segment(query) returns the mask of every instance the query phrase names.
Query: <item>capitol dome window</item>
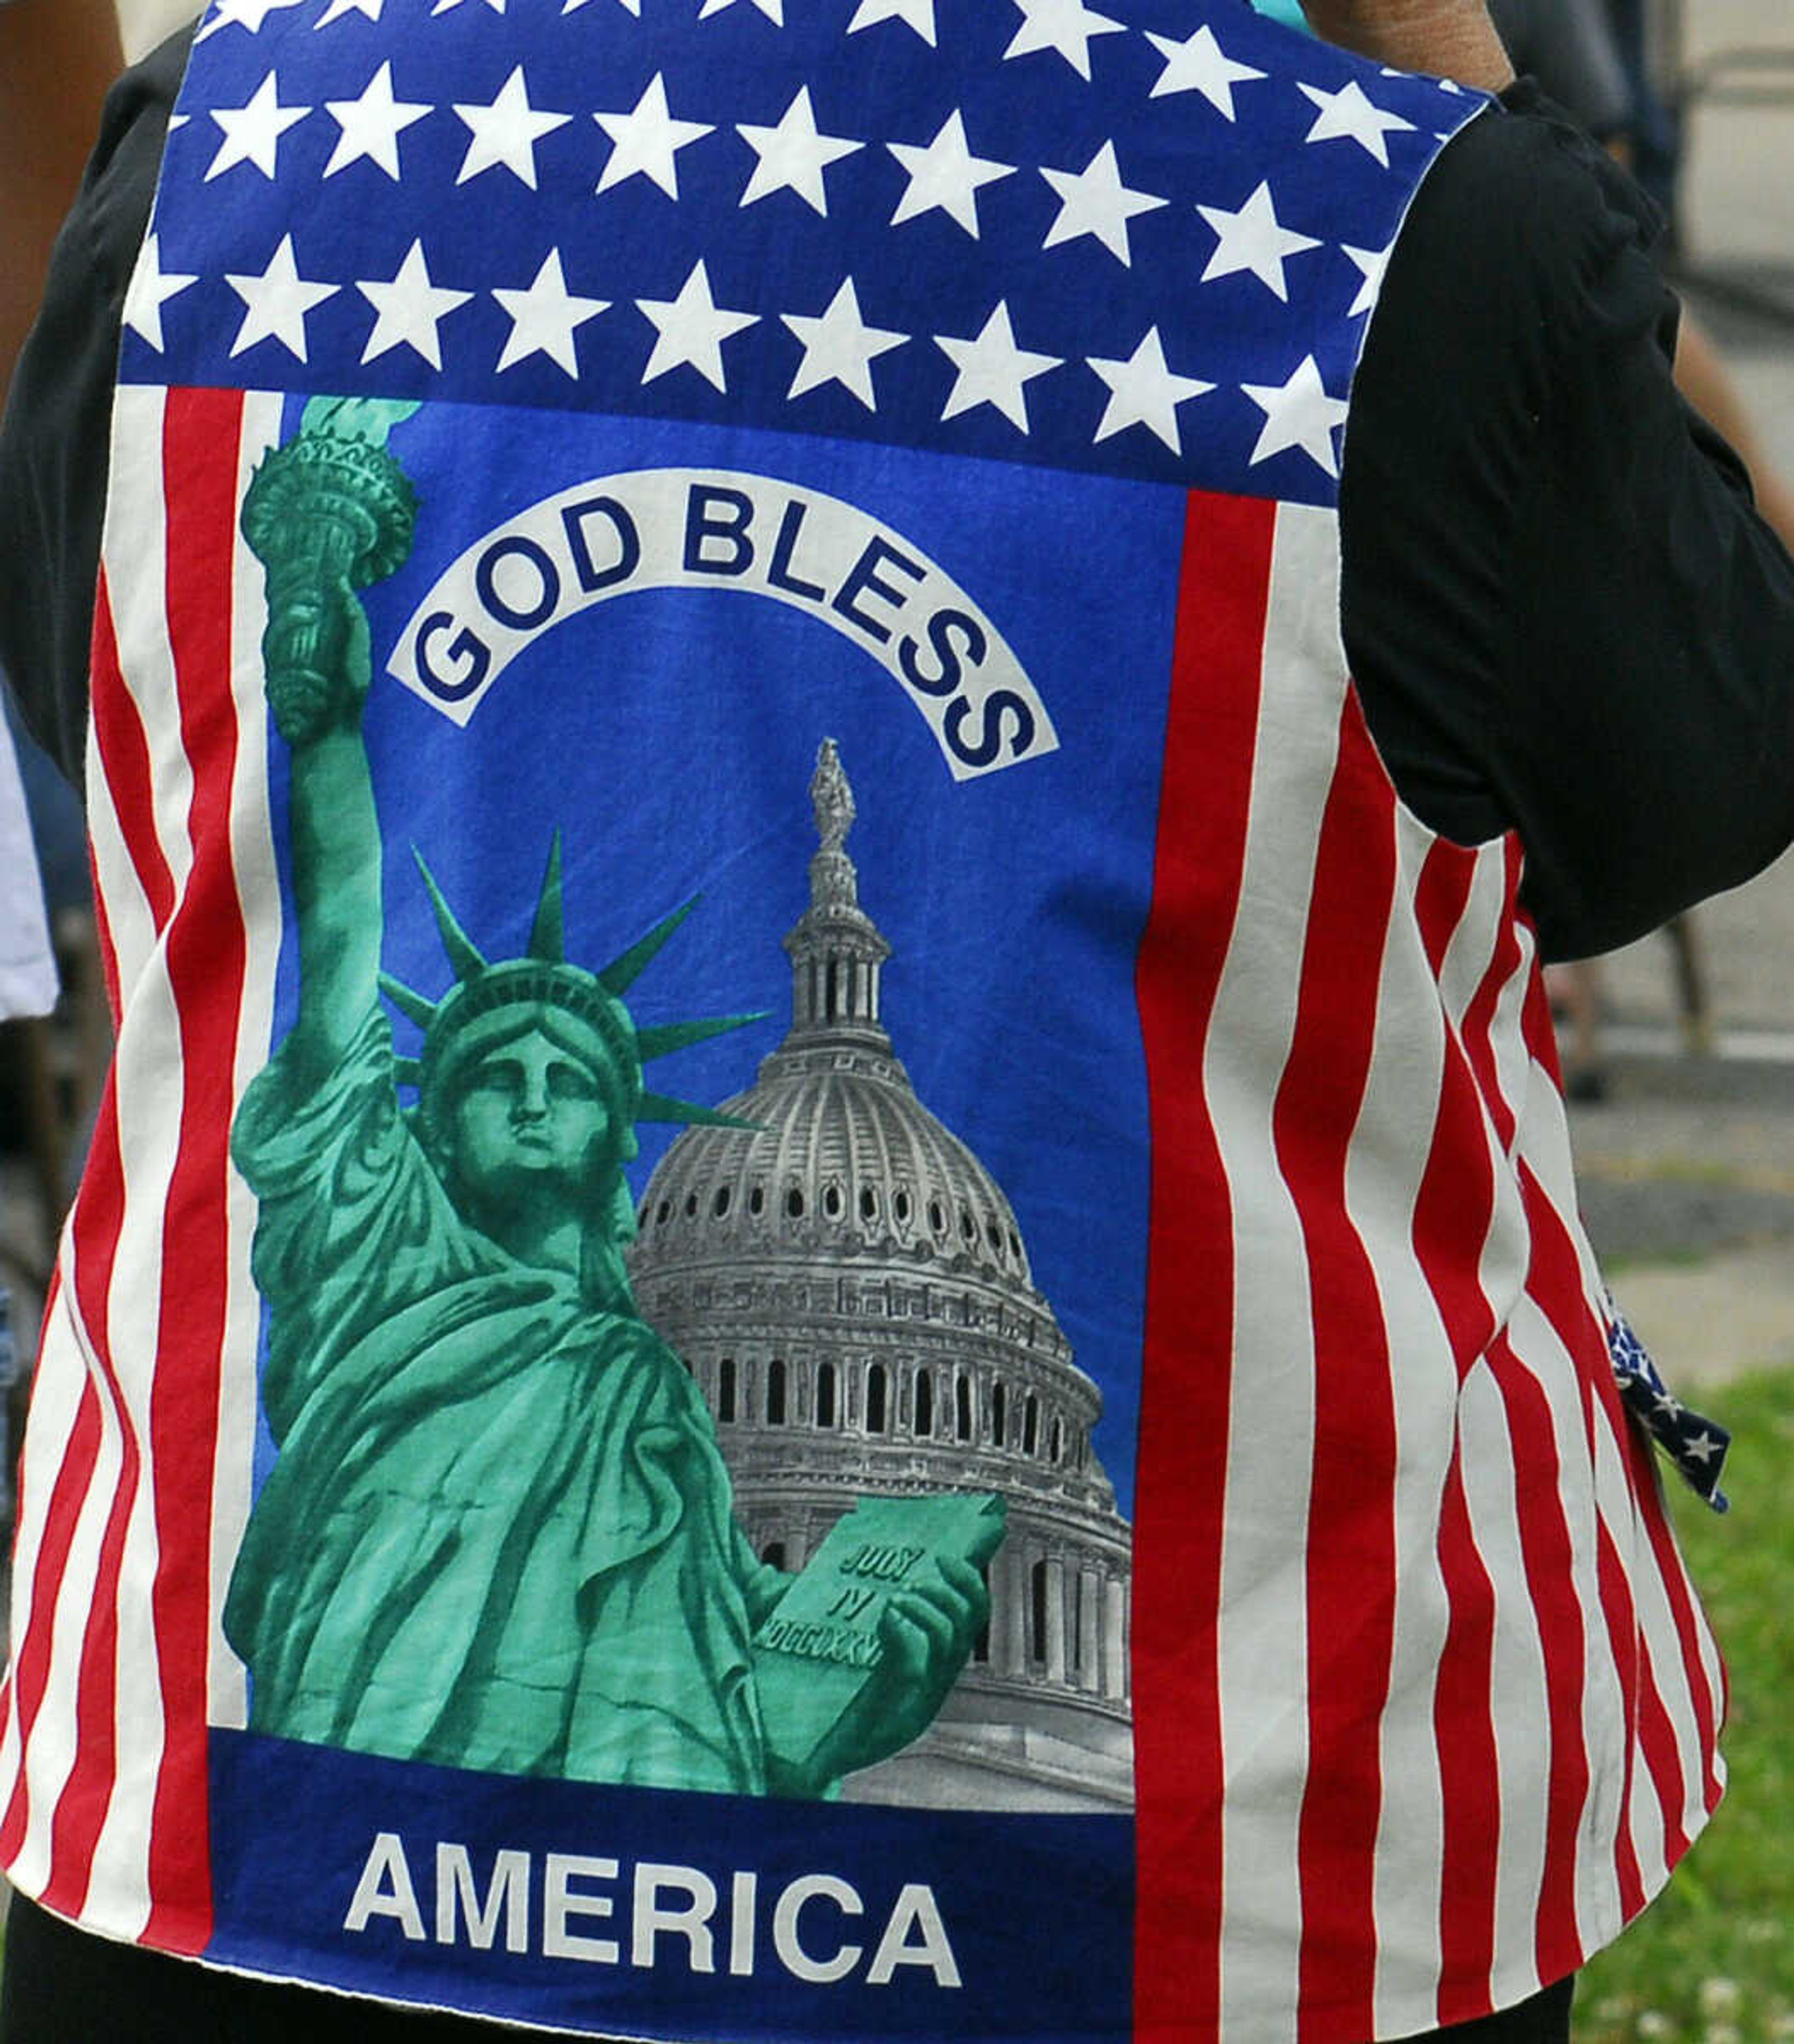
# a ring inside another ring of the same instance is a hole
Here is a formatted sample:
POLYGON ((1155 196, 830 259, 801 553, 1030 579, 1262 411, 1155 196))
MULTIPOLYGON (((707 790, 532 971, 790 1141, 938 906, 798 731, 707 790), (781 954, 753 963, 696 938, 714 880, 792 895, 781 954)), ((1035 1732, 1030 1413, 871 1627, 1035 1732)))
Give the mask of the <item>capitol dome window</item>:
POLYGON ((1018 1264, 1022 1261, 1022 1245, 1016 1231, 1012 1228, 1007 1231, 1011 1253, 1018 1264))
POLYGON ((992 1396, 992 1435, 995 1443, 1000 1447, 1007 1446, 1007 1403, 1006 1385, 999 1380, 995 1386, 992 1396))
POLYGON ((716 1217, 720 1218, 726 1215, 730 1208, 731 1196, 730 1189, 726 1184, 718 1187, 713 1198, 712 1212, 716 1217))
POLYGON ((757 1218, 763 1213, 764 1206, 764 1190, 761 1185, 756 1185, 751 1188, 749 1197, 749 1210, 751 1215, 757 1218))
POLYGON ((717 1416, 719 1423, 733 1423, 737 1416, 737 1370, 734 1358, 725 1356, 719 1362, 717 1398, 717 1416))
POLYGON ((656 1226, 664 1226, 671 1214, 671 1201, 664 1198, 659 1203, 655 1216, 656 1226))
POLYGON ((938 1235, 945 1232, 946 1225, 945 1218, 941 1203, 937 1200, 931 1200, 927 1208, 929 1224, 932 1231, 938 1235))
POLYGON ((833 1362, 824 1362, 818 1366, 815 1384, 815 1422, 818 1427, 833 1428, 837 1424, 837 1371, 833 1362))
POLYGON ((976 1223, 969 1208, 962 1207, 960 1211, 960 1223, 962 1238, 968 1244, 975 1243, 977 1233, 976 1223))
POLYGON ((768 1366, 766 1394, 766 1419, 768 1424, 780 1425, 786 1422, 787 1402, 787 1370, 783 1358, 773 1358, 768 1366))
POLYGON ((1038 1663, 1045 1663, 1048 1657, 1048 1572, 1046 1562, 1041 1558, 1033 1564, 1030 1572, 1029 1651, 1030 1659, 1038 1663))
POLYGON ((961 1442, 968 1442, 973 1438, 973 1403, 971 1381, 962 1372, 957 1377, 955 1389, 955 1437, 961 1442))
POLYGON ((1064 1444, 1064 1431, 1062 1420, 1056 1416, 1052 1424, 1049 1436, 1049 1457, 1053 1464, 1058 1464, 1062 1459, 1064 1444))
POLYGON ((863 1220, 869 1222, 876 1219, 877 1212, 877 1194, 871 1185, 861 1186, 859 1196, 859 1212, 863 1220))
POLYGON ((832 1221, 839 1220, 842 1215, 845 1205, 844 1196, 839 1185, 831 1181, 825 1189, 822 1197, 823 1211, 826 1218, 832 1221))
POLYGON ((875 1363, 868 1367, 865 1381, 866 1398, 866 1429, 869 1432, 883 1434, 887 1429, 887 1381, 884 1365, 875 1363))
POLYGON ((909 1193, 906 1189, 899 1187, 895 1193, 893 1203, 893 1209, 895 1219, 899 1225, 907 1226, 910 1218, 911 1204, 909 1193))
POLYGON ((761 1550, 760 1559, 765 1563, 781 1569, 786 1566, 787 1554, 787 1544, 781 1539, 768 1541, 761 1550))
POLYGON ((1024 1453, 1032 1456, 1038 1451, 1038 1399, 1031 1393, 1026 1400, 1024 1413, 1022 1447, 1024 1453))
POLYGON ((801 1187, 793 1185, 787 1189, 785 1199, 784 1206, 787 1216, 795 1219, 802 1217, 805 1209, 804 1197, 801 1187))
POLYGON ((698 1195, 694 1190, 687 1195, 683 1205, 684 1215, 688 1218, 695 1218, 698 1210, 698 1195))
POLYGON ((914 1435, 919 1439, 932 1438, 934 1425, 933 1378, 926 1371, 918 1372, 914 1382, 914 1435))

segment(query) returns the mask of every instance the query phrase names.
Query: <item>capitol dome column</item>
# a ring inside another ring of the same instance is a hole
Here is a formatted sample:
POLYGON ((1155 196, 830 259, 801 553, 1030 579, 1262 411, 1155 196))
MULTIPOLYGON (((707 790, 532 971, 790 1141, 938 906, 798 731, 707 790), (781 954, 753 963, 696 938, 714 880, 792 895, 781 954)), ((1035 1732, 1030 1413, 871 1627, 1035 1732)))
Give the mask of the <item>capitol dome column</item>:
POLYGON ((1127 1689, 1125 1629, 1126 1586, 1117 1577, 1107 1577, 1103 1585, 1103 1692, 1104 1697, 1118 1701, 1126 1696, 1127 1689))
POLYGON ((1045 1654, 1047 1680, 1056 1685, 1064 1685, 1068 1677, 1065 1565, 1061 1557, 1049 1555, 1045 1562, 1045 1654))

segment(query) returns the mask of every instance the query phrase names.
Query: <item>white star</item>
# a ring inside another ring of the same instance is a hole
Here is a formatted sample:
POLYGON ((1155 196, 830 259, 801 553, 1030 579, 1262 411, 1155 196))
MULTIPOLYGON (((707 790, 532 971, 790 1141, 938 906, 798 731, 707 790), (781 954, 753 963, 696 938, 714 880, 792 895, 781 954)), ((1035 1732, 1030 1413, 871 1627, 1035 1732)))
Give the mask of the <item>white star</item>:
POLYGON ((956 382, 941 417, 945 421, 985 403, 991 405, 1025 433, 1029 431, 1024 387, 1027 382, 1061 365, 1062 359, 1019 349, 1014 342, 1006 302, 1000 298, 979 335, 968 340, 936 335, 937 344, 955 364, 956 382))
POLYGON ((1347 314, 1351 317, 1372 310, 1379 298, 1393 245, 1378 252, 1343 245, 1342 252, 1361 273, 1362 282, 1347 314))
POLYGON ((404 129, 425 117, 433 110, 430 103, 397 102, 393 95, 391 61, 383 63, 357 100, 325 103, 341 131, 322 175, 326 179, 364 156, 396 182, 399 179, 398 136, 404 129))
POLYGON ((544 353, 576 379, 579 372, 574 335, 579 327, 607 309, 610 302, 568 293, 558 249, 551 249, 531 284, 525 290, 495 289, 492 294, 511 319, 511 332, 496 366, 501 371, 535 353, 544 353))
POLYGON ((926 145, 887 144, 909 176, 908 186, 891 218, 893 226, 937 209, 945 211, 975 239, 979 233, 976 194, 980 186, 1012 174, 1014 166, 972 156, 966 142, 962 114, 957 110, 950 114, 933 140, 926 145))
POLYGON ((528 99, 524 68, 516 66, 491 104, 455 104, 453 110, 470 132, 471 139, 456 180, 460 185, 495 166, 505 167, 531 190, 537 189, 534 143, 569 122, 572 115, 533 109, 528 99))
POLYGON ((846 30, 850 34, 887 20, 897 20, 909 26, 931 48, 937 43, 935 0, 861 0, 846 30))
POLYGON ((842 283, 824 313, 817 317, 782 315, 783 322, 803 345, 804 353, 787 396, 791 399, 831 382, 841 383, 869 410, 876 409, 870 365, 875 358, 905 343, 910 336, 903 333, 871 328, 863 322, 853 280, 849 276, 842 283))
POLYGON ((1042 167, 1041 173, 1061 199, 1061 209, 1041 247, 1051 248, 1087 235, 1096 238, 1126 267, 1131 263, 1128 221, 1134 216, 1167 206, 1167 199, 1126 188, 1120 178, 1113 141, 1106 141, 1082 173, 1072 173, 1042 167))
POLYGON ((1673 1418, 1680 1416, 1685 1408, 1677 1397, 1665 1390, 1655 1395, 1653 1404, 1658 1413, 1673 1418))
POLYGON ((1242 386, 1242 392, 1266 414, 1266 422, 1249 459, 1254 466, 1288 448, 1298 448, 1309 455, 1330 477, 1338 478, 1338 467, 1333 434, 1347 416, 1348 405, 1326 394, 1314 356, 1307 356, 1284 386, 1242 386))
POLYGON ((304 321, 309 310, 337 293, 340 286, 306 281, 298 275, 291 235, 283 236, 265 271, 259 275, 228 274, 225 280, 246 306, 245 314, 229 352, 233 358, 265 339, 275 339, 302 363, 307 360, 304 321))
POLYGON ((331 0, 324 13, 312 25, 315 31, 352 13, 358 13, 375 23, 379 21, 383 0, 331 0))
POLYGON ((1150 33, 1147 38, 1166 60, 1165 66, 1149 97, 1167 96, 1191 90, 1199 91, 1230 122, 1237 120, 1232 93, 1234 85, 1265 79, 1267 74, 1250 66, 1233 61, 1222 52, 1211 28, 1205 25, 1183 42, 1150 33))
POLYGON ((286 132, 313 110, 310 106, 283 106, 278 102, 276 75, 271 70, 249 101, 241 109, 213 109, 210 116, 223 132, 224 138, 202 181, 209 182, 239 163, 250 162, 271 180, 275 175, 279 141, 286 132))
POLYGON ((1203 282, 1236 273, 1250 272, 1286 303, 1288 295, 1283 265, 1288 256, 1321 246, 1319 240, 1284 229, 1276 217, 1269 185, 1262 182, 1238 213, 1202 205, 1196 209, 1218 236, 1217 246, 1201 276, 1203 282))
POLYGON ((252 33, 259 33, 270 13, 299 3, 299 0, 220 0, 220 5, 210 13, 195 35, 194 42, 202 41, 229 25, 241 25, 252 33))
POLYGON ((1167 367, 1156 325, 1149 327, 1130 358, 1124 360, 1088 358, 1088 365, 1109 388, 1111 396, 1093 438, 1099 442, 1135 425, 1145 426, 1175 454, 1181 454, 1180 434, 1176 415, 1178 405, 1215 389, 1213 383, 1172 374, 1167 367))
POLYGON ((1704 1432, 1684 1443, 1682 1452, 1685 1456, 1704 1463, 1721 1449, 1719 1442, 1708 1432, 1704 1432))
MULTIPOLYGON (((753 3, 763 15, 777 26, 783 27, 782 0, 753 0, 753 3)), ((734 0, 706 0, 699 12, 699 19, 708 18, 734 4, 734 0)))
POLYGON ((599 194, 638 174, 646 176, 668 196, 678 199, 675 157, 679 149, 713 132, 713 125, 676 120, 671 117, 662 74, 656 72, 633 109, 626 113, 596 113, 594 117, 615 144, 595 189, 599 194))
POLYGON ((162 305, 197 281, 197 275, 164 272, 160 267, 159 236, 152 232, 143 244, 125 300, 122 321, 160 353, 164 347, 161 317, 162 305))
POLYGON ((1091 76, 1088 44, 1094 36, 1121 32, 1124 25, 1084 6, 1083 0, 1014 0, 1024 21, 1003 53, 1005 60, 1042 51, 1056 51, 1086 81, 1091 76))
POLYGON ((801 87, 776 127, 737 124, 737 131, 757 155, 758 161, 739 203, 743 208, 783 188, 796 192, 818 215, 826 216, 827 209, 823 172, 828 165, 864 148, 864 143, 818 133, 814 121, 807 86, 801 87))
POLYGON ((641 382, 644 385, 680 366, 690 366, 719 391, 727 391, 720 350, 722 341, 758 321, 759 316, 720 309, 713 301, 704 262, 699 259, 674 301, 637 300, 637 307, 657 329, 657 337, 641 382))
POLYGON ((1304 83, 1299 89, 1320 111, 1305 140, 1311 144, 1331 139, 1348 139, 1357 142, 1386 168, 1389 165, 1387 134, 1413 129, 1415 123, 1373 105, 1354 79, 1334 93, 1304 83))
POLYGON ((377 317, 361 357, 364 364, 398 346, 407 346, 437 371, 442 368, 437 326, 442 319, 473 296, 470 292, 435 286, 430 279, 421 240, 414 240, 397 273, 390 281, 357 281, 356 287, 375 309, 377 317))

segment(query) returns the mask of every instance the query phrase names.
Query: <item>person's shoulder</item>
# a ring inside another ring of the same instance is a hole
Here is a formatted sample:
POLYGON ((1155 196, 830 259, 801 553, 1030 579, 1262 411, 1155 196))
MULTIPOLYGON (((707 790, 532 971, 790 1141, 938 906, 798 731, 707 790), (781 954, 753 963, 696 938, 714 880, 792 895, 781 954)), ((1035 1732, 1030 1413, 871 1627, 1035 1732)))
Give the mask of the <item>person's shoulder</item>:
POLYGON ((1628 248, 1648 253, 1661 239, 1664 222, 1653 204, 1605 150, 1530 80, 1520 80, 1458 133, 1442 152, 1417 196, 1403 240, 1422 239, 1430 256, 1457 269, 1480 269, 1493 284, 1564 265, 1586 269, 1628 248))

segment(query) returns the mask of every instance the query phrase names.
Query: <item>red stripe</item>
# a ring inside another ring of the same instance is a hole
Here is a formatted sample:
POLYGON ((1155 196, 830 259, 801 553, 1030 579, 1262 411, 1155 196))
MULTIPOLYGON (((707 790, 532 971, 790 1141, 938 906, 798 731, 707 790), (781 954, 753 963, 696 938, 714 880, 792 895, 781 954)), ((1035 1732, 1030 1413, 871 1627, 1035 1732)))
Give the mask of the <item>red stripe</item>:
POLYGON ((1521 966, 1523 955, 1517 916, 1516 893, 1523 866, 1517 840, 1510 837, 1503 847, 1506 885, 1495 951, 1488 970, 1465 1011, 1461 1031, 1465 1048, 1476 1077, 1478 1087, 1504 1148, 1512 1143, 1518 1123, 1517 1109, 1501 1090, 1499 1065, 1494 1045, 1493 1028, 1501 997, 1521 966))
POLYGON ((140 1452, 136 1429, 118 1382, 110 1351, 109 1304, 124 1217, 125 1192, 114 1087, 109 1083, 103 1097, 71 1224, 76 1305, 102 1385, 102 1400, 121 1435, 121 1464, 100 1550, 80 1660, 75 1760, 56 1808, 52 1825, 51 1872, 42 1898, 46 1905, 67 1916, 77 1916, 86 1903, 93 1854, 115 1787, 118 1579, 125 1534, 139 1479, 140 1452))
POLYGON ((1168 2043, 1215 2034, 1219 2019, 1223 1796, 1217 1631, 1233 1326, 1230 1197, 1203 1089, 1202 1052, 1237 911, 1255 748, 1276 510, 1263 501, 1193 495, 1188 499, 1165 748, 1153 905, 1138 961, 1136 982, 1149 1092, 1153 1141, 1151 1206, 1138 1486, 1133 1630, 1137 1809, 1135 2037, 1168 2043), (1203 1424, 1189 1424, 1192 1385, 1200 1383, 1203 1424))
POLYGON ((1646 1898, 1631 1828, 1633 1781, 1638 1750, 1638 1699, 1640 1658, 1635 1612, 1630 1583, 1607 1524, 1603 1520, 1598 1524, 1597 1577, 1607 1633, 1621 1691, 1624 1725, 1624 1773, 1616 1826, 1615 1872, 1623 1920, 1629 1921, 1646 1905, 1646 1898))
POLYGON ((1423 863, 1415 889, 1415 912, 1428 962, 1435 981, 1442 971, 1446 955, 1469 903, 1478 863, 1476 853, 1442 840, 1433 843, 1423 863))
MULTIPOLYGON (((1703 1629, 1688 1576, 1668 1520, 1653 1450, 1634 1427, 1628 1426, 1623 1435, 1641 1518, 1671 1611, 1680 1654, 1680 1672, 1696 1721, 1702 1771, 1701 1800, 1707 1812, 1715 1808, 1723 1793, 1717 1764, 1719 1718, 1700 1648, 1703 1629)), ((1680 1799, 1688 1787, 1677 1758, 1673 1782, 1655 1765, 1648 1742, 1645 1752, 1661 1793, 1677 1795, 1677 1813, 1673 1823, 1670 1864, 1673 1864, 1689 1842, 1680 1819, 1680 1799)))
POLYGON ((1441 2024, 1468 2021, 1488 2012, 1494 1952, 1494 1904, 1499 1858, 1501 1814, 1492 1703, 1494 1596, 1488 1573, 1477 1552, 1465 1494, 1460 1453, 1454 1453, 1442 1503, 1439 1556, 1451 1612, 1435 1690, 1434 1724, 1444 1811, 1441 1904, 1441 1978, 1438 2013, 1441 2024))
MULTIPOLYGON (((56 1600, 75 1525, 91 1480, 100 1435, 98 1400, 90 1379, 85 1379, 74 1427, 51 1487, 40 1549, 33 1571, 30 1619, 13 1657, 13 1683, 22 1757, 28 1750, 48 1683, 56 1600)), ((27 1773, 22 1758, 3 1820, 0 1819, 0 1859, 10 1865, 21 1848, 29 1817, 27 1773)))
POLYGON ((1321 824, 1292 1042, 1272 1113, 1275 1154, 1300 1218, 1309 1267, 1315 1408, 1307 1565, 1309 1761, 1298 1839, 1302 1920, 1298 2034, 1371 2034, 1375 2027, 1375 1861, 1382 1790, 1380 1712, 1387 1696, 1395 1629, 1396 1434, 1389 1351, 1376 1276, 1346 1208, 1346 1163, 1375 1047, 1384 949, 1371 934, 1389 923, 1397 878, 1396 847, 1387 784, 1354 697, 1348 695, 1342 721, 1339 758, 1321 824))
POLYGON ((1526 1579, 1544 1669, 1548 1761, 1543 1865, 1535 1911, 1535 1952, 1541 1980, 1552 1981, 1575 1969, 1582 1956, 1578 1938, 1575 1884, 1579 1828, 1587 1801, 1591 1773, 1583 1735, 1587 1624, 1576 1593, 1573 1549, 1563 1503, 1562 1473, 1550 1402, 1536 1378, 1520 1365, 1504 1335, 1491 1350, 1490 1363, 1500 1388, 1515 1450, 1515 1512, 1526 1579))
MULTIPOLYGON (((124 683, 114 634, 109 586, 102 568, 98 589, 92 647, 92 717, 102 769, 125 847, 148 905, 154 927, 159 934, 174 911, 175 890, 171 873, 164 855, 156 825, 153 772, 148 741, 137 705, 124 683)), ((118 998, 114 962, 111 993, 116 1013, 118 998)))
MULTIPOLYGON (((1438 1558, 1449 1612, 1435 1689, 1434 1717, 1442 1803, 1440 2020, 1466 2020, 1488 2011, 1494 1948, 1494 1902, 1501 1817, 1492 1694, 1494 1603, 1492 1581, 1476 1550, 1462 1481, 1461 1443, 1454 1448, 1442 1501, 1438 1558)), ((1495 1183, 1486 1106, 1461 1039, 1448 1033, 1433 1143, 1415 1205, 1412 1245, 1441 1315, 1460 1382, 1487 1348, 1496 1323, 1477 1276, 1492 1212, 1495 1183)), ((1475 855, 1434 845, 1422 871, 1415 903, 1428 958, 1437 975, 1469 909, 1479 863, 1475 855)))
POLYGON ((144 1939, 167 1950, 198 1951, 211 1935, 206 1720, 210 1619, 211 1520, 227 1280, 228 1098, 245 970, 246 943, 230 850, 229 811, 238 742, 231 684, 230 574, 235 540, 241 393, 171 392, 164 418, 164 478, 167 509, 167 622, 177 681, 181 743, 193 769, 188 824, 193 865, 167 940, 167 962, 179 1020, 183 1081, 181 1129, 166 1209, 156 1379, 150 1410, 159 1558, 152 1593, 166 1730, 148 1844, 151 1912, 144 1939))

